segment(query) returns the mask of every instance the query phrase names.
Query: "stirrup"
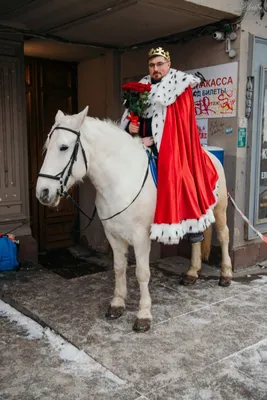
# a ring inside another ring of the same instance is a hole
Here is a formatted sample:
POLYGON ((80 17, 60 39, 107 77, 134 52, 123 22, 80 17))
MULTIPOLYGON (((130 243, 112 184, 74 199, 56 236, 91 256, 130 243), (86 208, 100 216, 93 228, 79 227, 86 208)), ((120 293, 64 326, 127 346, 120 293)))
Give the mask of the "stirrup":
POLYGON ((199 233, 194 233, 188 234, 188 241, 191 243, 196 243, 204 241, 204 236, 202 232, 197 232, 199 233))

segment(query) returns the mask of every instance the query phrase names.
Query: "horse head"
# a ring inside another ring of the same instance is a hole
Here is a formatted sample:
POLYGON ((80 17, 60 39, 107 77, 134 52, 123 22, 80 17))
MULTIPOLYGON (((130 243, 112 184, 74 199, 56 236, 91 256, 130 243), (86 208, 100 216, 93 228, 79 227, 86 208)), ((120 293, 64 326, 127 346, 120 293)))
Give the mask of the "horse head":
POLYGON ((88 105, 83 111, 75 115, 64 115, 63 111, 58 111, 55 118, 55 122, 49 134, 45 144, 46 155, 38 177, 36 188, 36 196, 42 204, 50 206, 57 206, 61 197, 69 190, 74 183, 81 180, 87 174, 88 161, 83 146, 81 136, 81 130, 88 111, 88 105))

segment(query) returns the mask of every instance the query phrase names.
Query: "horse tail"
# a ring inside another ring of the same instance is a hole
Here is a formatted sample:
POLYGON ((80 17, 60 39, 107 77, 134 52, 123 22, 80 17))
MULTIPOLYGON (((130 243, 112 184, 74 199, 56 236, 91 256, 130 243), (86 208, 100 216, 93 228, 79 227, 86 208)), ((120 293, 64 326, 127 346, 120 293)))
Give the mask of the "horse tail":
POLYGON ((211 248, 212 230, 212 225, 210 225, 204 233, 203 231, 204 236, 204 240, 201 244, 201 252, 202 260, 207 261, 208 261, 210 254, 211 248))

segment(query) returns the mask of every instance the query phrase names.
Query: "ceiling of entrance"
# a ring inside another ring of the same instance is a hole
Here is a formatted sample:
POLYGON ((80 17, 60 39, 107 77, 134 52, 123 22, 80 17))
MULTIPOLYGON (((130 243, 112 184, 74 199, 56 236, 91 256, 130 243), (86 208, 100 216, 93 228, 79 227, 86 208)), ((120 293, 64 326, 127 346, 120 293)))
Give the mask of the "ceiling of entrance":
MULTIPOLYGON (((142 42, 152 40, 216 22, 223 19, 232 18, 240 13, 240 9, 228 6, 220 0, 213 0, 212 9, 210 0, 111 0, 2 0, 0 10, 0 25, 10 26, 16 29, 32 31, 33 36, 25 42, 25 54, 49 57, 50 53, 55 54, 62 59, 73 59, 77 60, 93 57, 104 52, 109 48, 123 48, 137 45, 142 42), (52 40, 39 39, 38 35, 44 36, 49 35, 49 39, 57 37, 63 40, 76 43, 76 46, 68 46, 52 40)), ((231 0, 231 5, 239 3, 239 0, 231 0)))

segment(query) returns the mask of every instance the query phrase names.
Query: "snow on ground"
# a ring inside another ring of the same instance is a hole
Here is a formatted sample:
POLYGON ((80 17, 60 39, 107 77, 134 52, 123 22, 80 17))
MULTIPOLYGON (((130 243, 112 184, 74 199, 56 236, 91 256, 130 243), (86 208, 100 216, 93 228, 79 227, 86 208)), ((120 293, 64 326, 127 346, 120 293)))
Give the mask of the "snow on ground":
POLYGON ((127 383, 124 381, 90 357, 84 351, 77 348, 50 329, 48 328, 44 328, 39 324, 28 317, 19 312, 11 306, 0 300, 0 317, 8 318, 9 322, 14 322, 27 333, 26 338, 30 340, 36 340, 43 339, 48 342, 52 350, 58 353, 60 358, 64 363, 63 369, 69 372, 87 377, 95 373, 99 373, 104 375, 108 379, 119 385, 123 385, 127 383))

